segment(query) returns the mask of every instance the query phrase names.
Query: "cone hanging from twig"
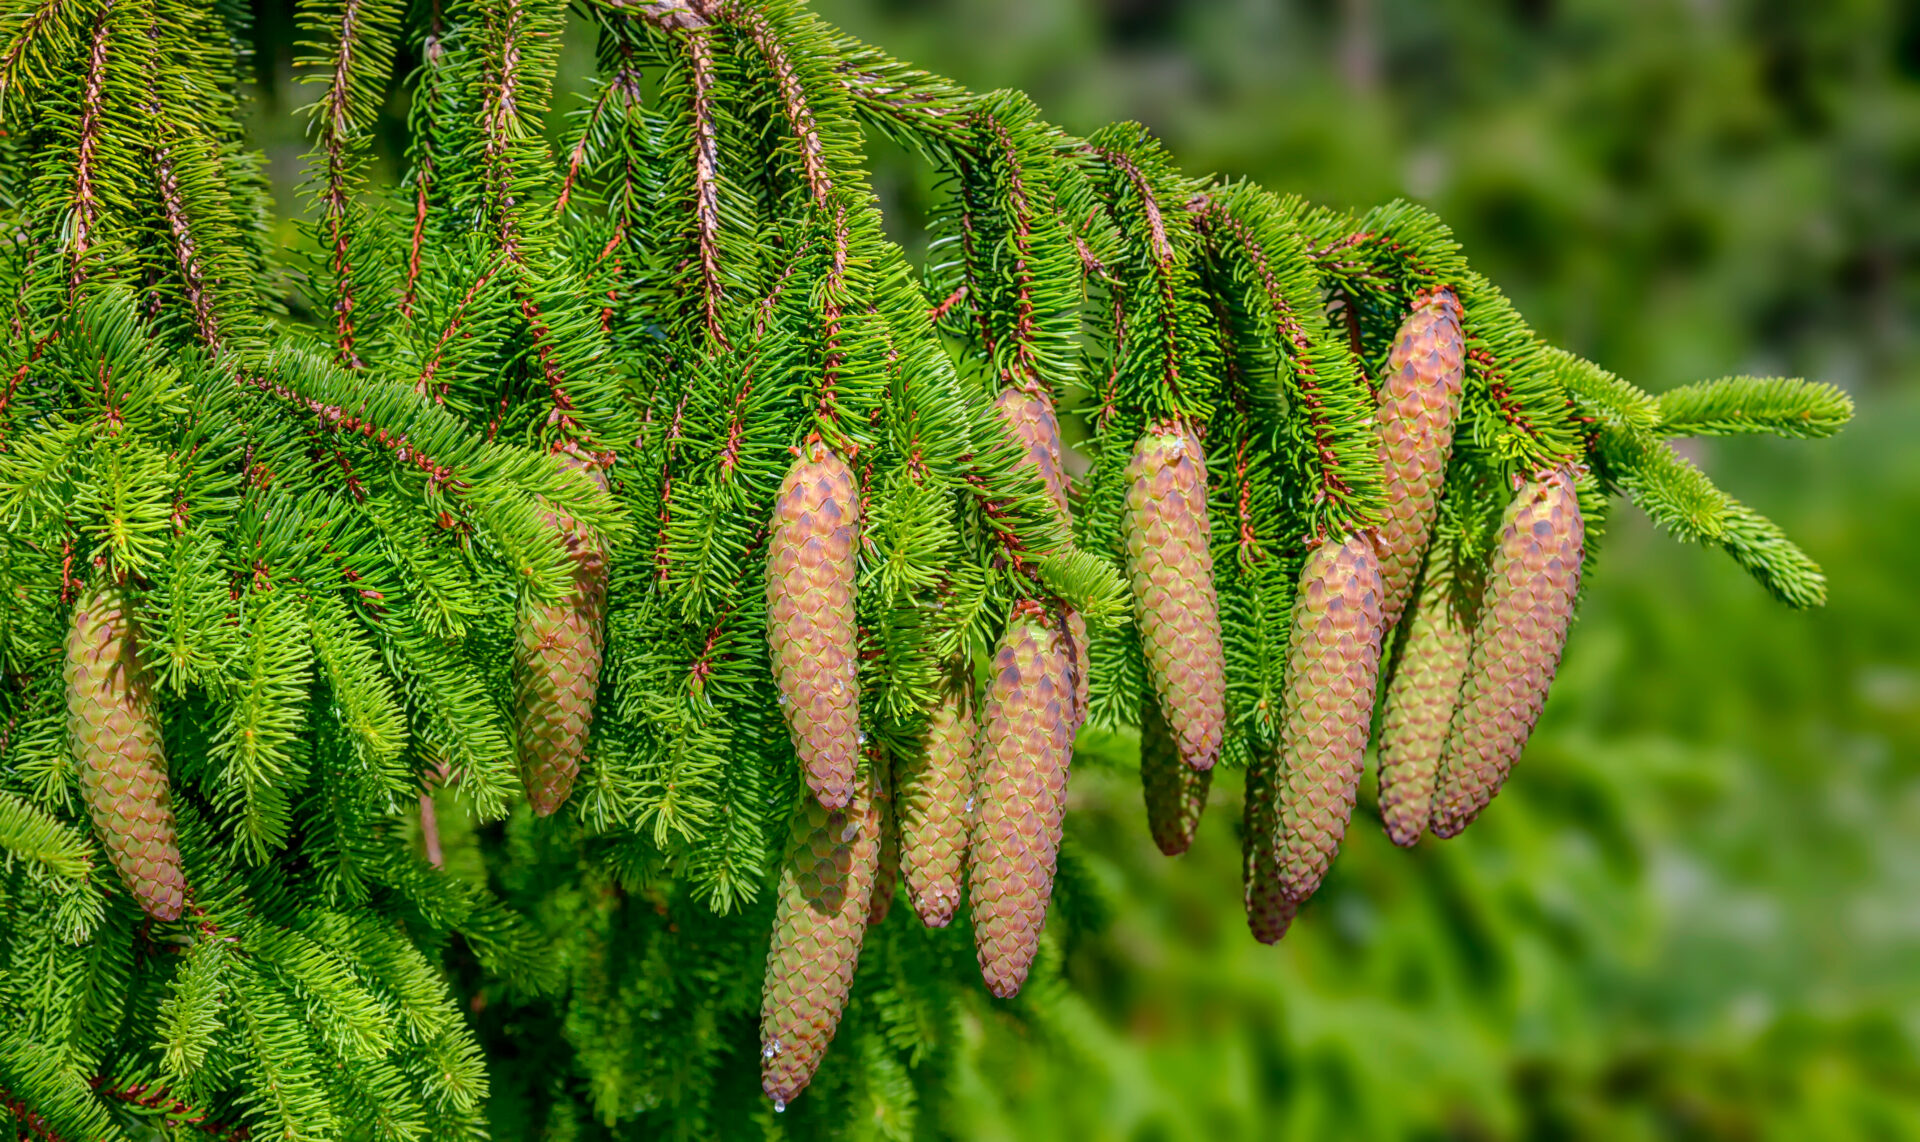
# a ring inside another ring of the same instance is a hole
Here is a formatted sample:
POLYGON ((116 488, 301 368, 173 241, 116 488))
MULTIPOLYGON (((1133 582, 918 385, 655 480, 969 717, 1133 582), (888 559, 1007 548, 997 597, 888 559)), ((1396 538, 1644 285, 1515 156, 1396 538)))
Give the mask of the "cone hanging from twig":
POLYGON ((1453 837, 1472 822, 1498 792, 1525 745, 1543 707, 1562 652, 1577 595, 1584 552, 1584 525, 1571 472, 1557 469, 1523 485, 1506 510, 1471 643, 1465 679, 1440 763, 1431 827, 1437 837, 1453 837))
POLYGON ((859 510, 854 473, 840 457, 817 440, 810 440, 786 475, 774 509, 767 564, 768 633, 774 679, 793 742, 812 792, 829 808, 844 806, 850 796, 859 748, 855 599, 856 549, 859 510))

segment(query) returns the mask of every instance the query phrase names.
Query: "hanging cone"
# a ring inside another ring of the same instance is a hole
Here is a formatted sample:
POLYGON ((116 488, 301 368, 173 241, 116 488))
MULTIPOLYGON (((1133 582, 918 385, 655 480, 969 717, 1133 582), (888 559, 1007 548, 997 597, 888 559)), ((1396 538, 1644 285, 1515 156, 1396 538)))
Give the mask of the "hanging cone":
MULTIPOLYGON (((1071 533, 1072 514, 1068 496, 1069 479, 1064 466, 1062 440, 1054 408, 1047 395, 1007 388, 994 400, 996 410, 1023 451, 1021 463, 1034 469, 1039 475, 1060 517, 1061 524, 1071 533)), ((1089 668, 1086 622, 1074 609, 1063 608, 1076 676, 1075 729, 1086 722, 1089 704, 1089 668)))
POLYGON ((1402 325, 1391 348, 1378 411, 1386 511, 1377 535, 1382 586, 1382 622, 1385 629, 1396 624, 1407 602, 1429 540, 1450 453, 1464 377, 1464 338, 1461 326, 1461 307, 1450 290, 1442 288, 1422 296, 1402 325))
POLYGON ((996 653, 983 711, 983 735, 976 790, 979 810, 971 841, 971 900, 978 961, 990 992, 1004 999, 1019 992, 1036 952, 1050 897, 1063 823, 1072 734, 1072 696, 1068 660, 1057 632, 1049 627, 1032 604, 1022 604, 1010 620, 996 653))
POLYGON ((866 922, 869 928, 882 925, 890 912, 899 881, 901 850, 898 815, 894 788, 885 750, 870 746, 868 754, 873 780, 875 811, 878 817, 880 848, 866 922))
POLYGON ((1150 430, 1137 444, 1127 472, 1128 487, 1123 525, 1129 574, 1136 599, 1140 636, 1152 689, 1175 736, 1182 761, 1196 769, 1208 769, 1216 762, 1224 736, 1225 714, 1224 656, 1214 584, 1206 500, 1207 479, 1202 452, 1189 433, 1165 424, 1150 430))
POLYGON ((1468 633, 1454 596, 1454 584, 1443 547, 1435 546, 1429 553, 1420 594, 1403 634, 1398 663, 1387 690, 1379 746, 1379 807, 1388 836, 1397 846, 1412 846, 1427 826, 1439 761, 1458 700, 1468 658, 1468 633))
POLYGON ((844 461, 817 440, 810 440, 787 473, 774 510, 767 565, 768 631, 773 674, 794 745, 813 793, 829 808, 844 806, 850 795, 859 747, 855 602, 856 548, 859 507, 853 473, 844 461))
POLYGON ((1317 889, 1344 837, 1356 795, 1372 713, 1379 660, 1381 585, 1371 535, 1361 532, 1341 542, 1325 541, 1309 556, 1302 571, 1295 600, 1279 741, 1278 822, 1282 889, 1291 900, 1304 901, 1317 889))
POLYGON ((798 1096, 810 1081, 834 1035, 848 995, 865 931, 881 850, 880 812, 867 778, 853 784, 847 807, 829 810, 812 797, 804 797, 796 813, 780 881, 777 911, 767 962, 761 1021, 763 1091, 781 1108, 798 1096))
POLYGON ((180 917, 185 899, 185 882, 176 841, 165 755, 148 678, 140 662, 129 603, 123 589, 99 584, 84 591, 74 606, 65 655, 69 735, 85 801, 96 829, 117 871, 144 911, 154 920, 171 921, 180 917))
POLYGON ((900 758, 896 793, 904 872, 909 896, 917 913, 928 927, 946 927, 958 906, 974 802, 973 771, 976 733, 970 683, 956 678, 945 683, 931 712, 919 752, 900 758))
MULTIPOLYGON (((553 604, 524 604, 517 617, 513 677, 519 762, 529 802, 537 816, 548 816, 560 807, 570 794, 585 755, 595 704, 603 652, 607 575, 604 552, 565 515, 549 511, 542 516, 546 525, 560 533, 573 562, 572 584, 566 595, 553 604)), ((585 473, 604 491, 605 474, 577 456, 566 455, 562 464, 585 473)))
POLYGON ((1243 898, 1250 931, 1259 942, 1273 945, 1284 936, 1298 912, 1299 904, 1288 898, 1281 883, 1279 851, 1277 845, 1277 759, 1270 755, 1257 756, 1249 766, 1246 779, 1243 831, 1243 898))
POLYGON ((1583 557, 1584 525, 1570 473, 1554 470, 1525 485, 1507 509, 1472 638, 1464 683, 1440 764, 1431 828, 1437 837, 1453 837, 1472 822, 1498 792, 1529 737, 1541 711, 1562 652, 1579 585, 1583 557))
POLYGON ((1141 774, 1150 833, 1161 852, 1171 857, 1185 852, 1191 843, 1208 796, 1213 770, 1195 770, 1180 760, 1177 745, 1155 701, 1150 696, 1142 702, 1141 727, 1141 774))

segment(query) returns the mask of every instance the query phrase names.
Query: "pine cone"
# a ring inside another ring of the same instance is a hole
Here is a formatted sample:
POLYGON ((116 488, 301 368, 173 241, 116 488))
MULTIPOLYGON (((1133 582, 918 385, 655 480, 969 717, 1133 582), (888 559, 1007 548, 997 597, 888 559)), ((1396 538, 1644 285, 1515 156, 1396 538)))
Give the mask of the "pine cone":
POLYGON ((1448 460, 1462 392, 1464 348, 1460 306, 1450 290, 1438 289, 1420 299, 1402 325, 1390 350, 1389 369, 1381 394, 1378 417, 1385 482, 1386 514, 1378 532, 1383 628, 1394 626, 1404 609, 1429 539, 1448 460))
POLYGON ((1442 549, 1436 546, 1429 554, 1420 595, 1403 634, 1398 663, 1388 688, 1379 743, 1379 805, 1388 836, 1398 846, 1416 844, 1428 821, 1438 766, 1467 666, 1469 636, 1454 596, 1452 578, 1442 549))
MULTIPOLYGON (((594 712, 603 653, 607 574, 604 554, 590 537, 583 535, 571 519, 556 511, 543 514, 544 524, 560 533, 573 561, 572 584, 567 594, 554 604, 530 603, 521 608, 517 623, 513 678, 520 767, 529 802, 537 816, 549 816, 567 800, 584 758, 594 712)), ((584 460, 568 454, 562 464, 585 472, 604 491, 605 475, 584 460)))
POLYGON ((96 829, 123 881, 151 919, 162 921, 178 920, 184 904, 185 883, 176 840, 163 742, 148 678, 140 661, 128 598, 118 587, 97 585, 84 592, 74 605, 65 656, 69 734, 85 800, 96 829))
MULTIPOLYGON (((1059 515, 1061 524, 1071 533, 1072 514, 1068 497, 1069 480, 1064 466, 1062 438, 1052 402, 1044 395, 1009 388, 996 397, 995 408, 1024 452, 1022 463, 1036 469, 1059 515)), ((1076 675, 1075 729, 1085 723, 1089 710, 1089 664, 1086 623, 1072 607, 1063 608, 1076 675)))
POLYGON ((1196 769, 1209 769, 1217 759, 1224 735, 1225 713, 1224 656, 1214 584, 1206 502, 1207 480, 1201 449, 1189 434, 1169 425, 1153 428, 1138 442, 1128 469, 1128 487, 1123 525, 1129 573, 1136 598, 1140 633, 1150 683, 1178 743, 1181 760, 1196 769))
POLYGON ((1243 896, 1249 927, 1255 938, 1265 944, 1276 944, 1286 933, 1298 912, 1299 904, 1287 897, 1281 884, 1276 797, 1278 759, 1269 755, 1256 757, 1247 770, 1243 828, 1243 896))
POLYGON ((973 773, 976 732, 970 685, 956 678, 945 685, 931 712, 919 752, 900 759, 897 803, 905 876, 913 906, 927 927, 946 927, 958 906, 974 800, 973 773))
POLYGON ((774 511, 767 566, 768 631, 773 673, 793 741, 813 793, 829 808, 845 806, 850 796, 859 747, 855 601, 858 500, 853 473, 843 460, 816 440, 809 442, 786 476, 774 511))
POLYGON ((1180 760, 1177 745, 1156 702, 1150 696, 1143 701, 1141 717, 1141 774, 1149 827, 1155 843, 1166 856, 1183 854, 1190 846, 1209 793, 1213 770, 1195 770, 1180 760))
POLYGON ((901 852, 898 809, 895 799, 896 792, 885 750, 870 747, 868 754, 873 780, 875 811, 878 817, 880 848, 866 922, 869 927, 876 927, 884 923, 891 910, 899 880, 901 852))
POLYGON ((1036 614, 1016 610, 997 648, 983 715, 983 737, 977 787, 980 809, 971 840, 973 924, 980 967, 990 991, 1003 999, 1019 992, 1036 952, 1049 901, 1061 835, 1072 740, 1072 696, 1068 661, 1059 635, 1036 614))
POLYGON ((1295 602, 1279 740, 1278 825, 1282 888, 1290 899, 1303 902, 1317 889, 1344 837, 1362 771, 1379 665, 1381 583, 1371 535, 1361 532, 1341 542, 1325 541, 1309 556, 1302 571, 1295 602))
POLYGON ((790 842, 780 880, 776 918, 768 954, 761 1023, 763 1091, 782 1109, 806 1088, 832 1040, 849 992, 866 928, 881 849, 879 808, 867 777, 850 785, 848 806, 830 810, 811 797, 803 798, 794 818, 790 842))
POLYGON ((1484 599, 1473 635, 1460 700, 1441 759, 1431 826, 1436 836, 1453 837, 1472 822, 1498 792, 1529 737, 1541 711, 1562 652, 1579 585, 1583 557, 1584 525, 1570 473, 1554 470, 1525 485, 1505 512, 1500 541, 1489 569, 1484 599))

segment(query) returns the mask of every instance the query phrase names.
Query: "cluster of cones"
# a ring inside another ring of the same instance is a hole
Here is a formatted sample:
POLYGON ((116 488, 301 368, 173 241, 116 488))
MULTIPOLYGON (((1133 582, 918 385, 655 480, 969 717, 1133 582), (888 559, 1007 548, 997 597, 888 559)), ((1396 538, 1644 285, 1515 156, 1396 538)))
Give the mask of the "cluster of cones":
MULTIPOLYGON (((1051 894, 1073 738, 1088 713, 1085 624, 1069 609, 1025 601, 1013 608, 977 706, 971 672, 959 668, 940 691, 918 752, 892 760, 861 744, 854 644, 856 486, 846 462, 813 441, 790 469, 775 511, 767 586, 775 681, 812 796, 796 816, 781 883, 762 1006, 762 1087, 780 1108, 805 1089, 833 1036, 850 987, 865 929, 885 916, 900 872, 921 921, 939 928, 953 919, 967 877, 978 960, 990 992, 1015 995, 1032 965, 1051 894)), ((1389 510, 1377 529, 1318 542, 1300 573, 1278 745, 1248 773, 1245 905, 1256 937, 1275 942, 1323 879, 1350 820, 1370 727, 1385 635, 1404 623, 1380 746, 1382 808, 1395 843, 1412 844, 1428 826, 1453 836, 1490 802, 1533 728, 1563 644, 1581 568, 1583 531, 1571 470, 1547 471, 1524 483, 1508 508, 1480 597, 1469 607, 1441 548, 1430 544, 1460 402, 1464 349, 1459 303, 1443 288, 1421 298, 1397 335, 1378 413, 1389 510)), ((1170 856, 1191 844, 1227 724, 1223 651, 1209 544, 1205 456, 1189 425, 1162 421, 1137 441, 1128 469, 1123 534, 1149 688, 1142 712, 1142 773, 1151 833, 1170 856)), ((1065 522, 1069 510, 1057 419, 1045 393, 1010 387, 995 407, 1065 522)))
MULTIPOLYGON (((782 1106, 805 1088, 835 1032, 867 926, 884 916, 900 875, 921 921, 938 928, 951 922, 968 881, 980 971, 994 995, 1017 994, 1035 957, 1052 889, 1073 740, 1088 714, 1086 623, 1068 607, 1023 601, 1010 614, 982 694, 963 664, 942 685, 918 751, 891 759, 860 732, 855 606, 859 487, 846 461, 816 438, 803 448, 779 490, 768 547, 767 599, 773 676, 811 794, 796 817, 781 879, 762 1012, 763 1087, 782 1106)), ((1571 618, 1582 560, 1583 528, 1570 470, 1543 471, 1521 485, 1507 509, 1482 585, 1469 598, 1433 533, 1462 390, 1464 345, 1458 302, 1443 288, 1421 298, 1396 337, 1378 408, 1388 513, 1375 530, 1319 541, 1298 581, 1278 742, 1248 772, 1244 900, 1255 937, 1275 942, 1321 882, 1344 836, 1356 797, 1387 632, 1401 628, 1379 745, 1381 813, 1396 844, 1459 833, 1495 796, 1539 715, 1571 618)), ((1123 534, 1149 688, 1142 712, 1142 774, 1150 828, 1161 850, 1176 855, 1192 842, 1227 722, 1223 652, 1210 552, 1205 455, 1190 426, 1171 421, 1148 426, 1129 462, 1123 534)), ((123 591, 97 587, 76 605, 66 659, 72 734, 89 806, 117 869, 150 916, 178 919, 185 895, 155 717, 123 591)), ((549 520, 572 550, 577 574, 569 595, 521 614, 514 683, 523 774, 534 811, 547 815, 567 799, 586 744, 603 647, 605 556, 564 517, 549 520)), ((1000 394, 995 409, 1062 519, 1070 513, 1058 420, 1044 391, 1014 387, 1000 394)))

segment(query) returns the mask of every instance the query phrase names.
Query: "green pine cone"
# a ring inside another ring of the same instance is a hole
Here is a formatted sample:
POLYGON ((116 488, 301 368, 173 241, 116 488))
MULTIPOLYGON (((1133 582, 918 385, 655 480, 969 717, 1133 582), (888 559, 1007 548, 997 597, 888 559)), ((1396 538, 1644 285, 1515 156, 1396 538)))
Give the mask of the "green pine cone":
POLYGON ((890 913, 900 878, 901 845, 896 791, 885 750, 870 746, 868 754, 873 780, 875 811, 878 817, 880 848, 866 922, 869 927, 876 927, 882 924, 890 913))
POLYGON ((1560 659, 1578 590, 1583 557, 1584 525, 1571 474, 1563 470, 1546 473, 1524 486, 1506 510, 1499 543, 1493 556, 1478 620, 1472 635, 1465 681, 1440 763, 1431 827, 1437 837, 1453 837, 1473 821, 1498 792, 1535 726, 1560 659))
POLYGON ((1159 849, 1168 857, 1184 853, 1190 846, 1209 793, 1213 770, 1195 770, 1180 759, 1177 745, 1155 701, 1150 696, 1143 701, 1141 717, 1141 764, 1142 784, 1150 832, 1159 849))
POLYGON ((1271 755, 1256 756, 1247 770, 1243 824, 1243 899, 1250 931, 1260 943, 1275 944, 1284 936, 1296 916, 1300 904, 1288 898, 1281 883, 1276 800, 1278 759, 1271 755))
POLYGON ((977 785, 979 808, 971 840, 971 900, 977 955, 989 991, 1005 999, 1019 992, 1036 953, 1050 898, 1062 828, 1073 732, 1073 701, 1069 661, 1060 637, 1029 604, 1015 610, 996 652, 983 709, 983 735, 977 785))
POLYGON ((859 504, 853 472, 840 457, 817 441, 810 441, 787 473, 774 510, 767 565, 768 633, 773 674, 794 745, 813 793, 830 809, 846 805, 851 794, 859 747, 855 588, 859 504))
MULTIPOLYGON (((593 717, 603 654, 607 583, 605 555, 591 538, 580 533, 571 519, 553 511, 543 514, 547 526, 560 532, 573 560, 573 582, 566 596, 552 604, 530 603, 521 608, 516 625, 516 650, 513 673, 518 751, 522 777, 531 807, 538 816, 548 816, 568 798, 584 758, 593 717)), ((567 456, 563 463, 584 472, 604 490, 605 474, 577 457, 567 456)))
POLYGON ((1343 541, 1326 540, 1310 555, 1301 573, 1295 603, 1280 727, 1277 825, 1282 889, 1290 899, 1302 903, 1316 891, 1343 839, 1356 796, 1372 714, 1379 661, 1381 583, 1371 534, 1359 532, 1343 541))
POLYGON ((1422 297, 1402 325, 1390 350, 1389 370, 1382 387, 1378 417, 1385 482, 1386 513, 1378 531, 1383 628, 1392 628, 1404 610, 1431 534, 1459 410, 1464 374, 1464 343, 1460 307, 1451 290, 1441 288, 1422 297))
POLYGON ((1427 825, 1440 757, 1458 701, 1468 659, 1469 633, 1455 597, 1452 578, 1441 546, 1430 551, 1420 593, 1402 637, 1398 663, 1387 690, 1379 746, 1379 807, 1389 839, 1402 847, 1415 844, 1427 825))
POLYGON ((974 799, 973 775, 976 729, 970 686, 957 678, 943 685, 918 752, 899 759, 897 792, 903 867, 909 896, 917 913, 928 927, 945 928, 959 905, 974 799))
POLYGON ((865 931, 882 847, 880 809, 867 777, 851 784, 847 806, 832 810, 805 796, 796 812, 780 880, 776 917, 768 954, 761 1018, 763 1091, 782 1109, 809 1084, 833 1037, 851 987, 865 931))
POLYGON ((1128 469, 1128 488, 1123 523, 1128 569, 1136 600, 1139 630, 1149 681, 1177 741, 1182 761, 1196 769, 1209 769, 1217 759, 1225 732, 1224 654, 1214 585, 1206 503, 1207 479, 1202 452, 1189 433, 1168 424, 1152 428, 1137 444, 1128 469))
POLYGON ((89 814, 116 870, 145 912, 155 920, 172 921, 181 916, 186 889, 171 810, 166 761, 149 679, 140 662, 129 601, 121 588, 100 585, 88 588, 74 604, 64 661, 70 740, 89 814))
MULTIPOLYGON (((1038 471, 1063 524, 1071 532, 1072 516, 1068 495, 1069 479, 1064 466, 1062 440, 1056 415, 1050 399, 1043 394, 1006 389, 996 398, 995 408, 1024 452, 1022 462, 1038 471)), ((1089 711, 1089 664, 1086 626, 1083 617, 1068 606, 1064 610, 1076 676, 1075 729, 1084 724, 1089 711)))

